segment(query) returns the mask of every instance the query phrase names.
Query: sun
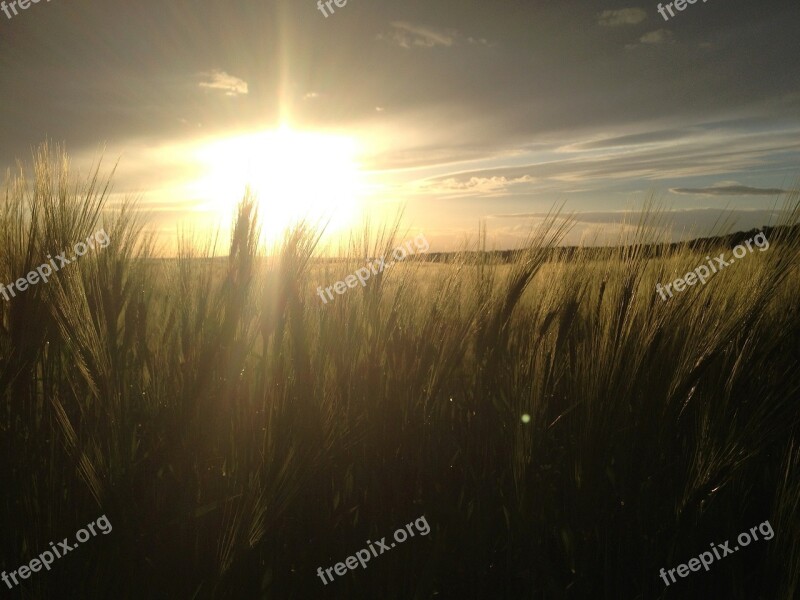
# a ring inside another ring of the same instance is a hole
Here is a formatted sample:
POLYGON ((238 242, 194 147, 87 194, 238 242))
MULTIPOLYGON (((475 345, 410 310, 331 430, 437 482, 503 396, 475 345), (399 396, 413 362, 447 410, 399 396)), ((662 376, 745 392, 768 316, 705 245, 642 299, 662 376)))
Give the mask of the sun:
POLYGON ((311 224, 326 225, 329 234, 352 226, 360 211, 364 182, 357 158, 359 149, 356 141, 349 137, 326 133, 299 131, 284 126, 279 129, 243 134, 210 141, 196 147, 194 159, 201 167, 202 175, 191 185, 197 197, 205 198, 205 209, 219 212, 222 218, 229 217, 235 204, 241 199, 247 186, 256 194, 263 239, 269 242, 278 241, 285 231, 300 220, 308 220, 311 224))

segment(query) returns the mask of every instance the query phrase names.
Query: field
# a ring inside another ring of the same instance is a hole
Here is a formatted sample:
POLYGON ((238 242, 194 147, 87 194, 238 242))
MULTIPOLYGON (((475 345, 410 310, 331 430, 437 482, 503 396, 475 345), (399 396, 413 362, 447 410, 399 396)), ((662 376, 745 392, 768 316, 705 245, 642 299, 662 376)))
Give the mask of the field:
POLYGON ((317 261, 318 230, 302 226, 288 234, 278 255, 261 255, 254 202, 246 197, 239 206, 228 258, 212 259, 186 239, 178 259, 158 259, 134 207, 106 212, 107 186, 100 175, 72 188, 66 167, 42 152, 30 181, 9 180, 0 212, 0 282, 12 282, 103 226, 112 242, 7 301, 0 299, 0 528, 1 568, 10 572, 104 513, 113 527, 16 587, 2 593, 21 598, 350 598, 637 598, 791 599, 800 595, 800 410, 800 273, 800 196, 791 196, 787 221, 771 232, 768 251, 754 251, 708 280, 662 301, 654 290, 730 248, 677 246, 653 257, 647 238, 657 213, 647 211, 627 241, 600 259, 587 248, 568 258, 555 258, 547 249, 558 243, 569 223, 555 215, 532 234, 529 248, 507 265, 479 251, 435 263, 412 259, 324 305, 314 291, 356 270, 367 256, 382 256, 404 239, 398 228, 364 233, 343 263, 317 261), (775 534, 666 587, 658 569, 671 568, 768 519, 775 534), (431 533, 414 537, 324 585, 317 574, 423 515, 431 533))

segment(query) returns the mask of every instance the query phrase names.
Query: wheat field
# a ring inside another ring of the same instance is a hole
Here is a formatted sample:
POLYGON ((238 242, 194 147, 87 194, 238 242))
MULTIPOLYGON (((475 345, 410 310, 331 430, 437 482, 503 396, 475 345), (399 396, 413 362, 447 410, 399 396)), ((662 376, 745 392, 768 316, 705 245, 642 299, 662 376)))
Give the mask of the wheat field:
POLYGON ((41 148, 27 178, 9 177, 0 211, 0 281, 11 282, 102 225, 112 243, 9 301, 0 300, 0 479, 2 568, 9 572, 102 513, 114 528, 10 592, 26 598, 349 598, 672 598, 793 599, 800 595, 799 438, 800 284, 800 196, 790 197, 786 222, 771 231, 769 252, 759 252, 664 303, 654 292, 656 283, 669 281, 728 248, 677 245, 655 254, 645 238, 658 212, 646 211, 631 238, 601 257, 588 246, 562 258, 551 252, 570 224, 555 211, 531 237, 528 247, 506 264, 479 247, 441 261, 410 260, 324 306, 314 289, 355 269, 363 256, 380 256, 401 239, 399 226, 365 231, 341 262, 317 260, 320 231, 303 224, 288 234, 279 251, 267 257, 259 246, 257 202, 247 195, 237 207, 228 257, 211 258, 207 245, 185 238, 175 259, 161 259, 135 204, 107 210, 110 174, 73 181, 65 156, 41 148), (675 565, 769 518, 776 537, 754 545, 668 588, 657 570, 675 565), (315 573, 423 514, 432 530, 324 586, 315 573))

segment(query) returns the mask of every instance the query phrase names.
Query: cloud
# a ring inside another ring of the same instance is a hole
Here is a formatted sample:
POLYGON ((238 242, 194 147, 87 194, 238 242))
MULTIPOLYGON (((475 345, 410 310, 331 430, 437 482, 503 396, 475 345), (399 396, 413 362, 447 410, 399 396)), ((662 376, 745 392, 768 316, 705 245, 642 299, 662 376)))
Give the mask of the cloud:
POLYGON ((665 29, 660 29, 658 30, 652 31, 645 34, 640 38, 639 42, 646 44, 661 44, 672 40, 672 32, 665 29))
POLYGON ((437 188, 441 191, 464 191, 475 192, 486 194, 505 191, 509 187, 516 184, 531 183, 535 181, 532 177, 525 175, 517 178, 508 178, 504 176, 480 177, 471 177, 466 180, 459 180, 454 177, 449 177, 439 182, 437 188))
POLYGON ((699 188, 671 188, 670 191, 676 194, 694 194, 714 196, 721 196, 764 195, 770 196, 788 193, 791 191, 775 188, 759 188, 741 185, 716 185, 711 187, 699 188))
POLYGON ((199 87, 224 91, 226 96, 235 96, 248 94, 248 84, 243 80, 219 70, 202 73, 199 75, 207 80, 199 83, 199 87))
MULTIPOLYGON (((634 133, 604 140, 611 147, 587 152, 579 146, 586 140, 566 140, 566 145, 556 140, 549 146, 540 146, 529 154, 519 153, 511 163, 499 152, 493 160, 478 164, 465 162, 473 160, 467 155, 448 161, 424 148, 423 158, 430 164, 439 163, 443 172, 428 177, 425 182, 432 189, 446 188, 448 194, 458 191, 452 183, 444 184, 445 180, 452 179, 463 187, 462 193, 471 193, 467 182, 504 178, 508 181, 528 176, 534 181, 505 190, 505 194, 535 198, 543 195, 582 192, 612 193, 618 198, 627 193, 643 194, 658 190, 697 188, 713 187, 712 193, 721 195, 720 188, 731 186, 741 191, 741 181, 765 183, 764 187, 776 187, 780 181, 764 180, 765 173, 796 171, 800 144, 797 140, 798 128, 787 128, 785 132, 752 131, 750 120, 741 123, 731 122, 696 123, 691 126, 634 133), (677 132, 689 134, 678 137, 677 132), (677 136, 677 141, 668 141, 677 136)), ((779 193, 783 190, 767 190, 764 194, 779 193)), ((484 146, 484 152, 488 154, 491 149, 484 146)), ((403 156, 405 162, 410 162, 409 156, 403 156)), ((395 153, 393 163, 399 162, 395 153)))
POLYGON ((477 38, 469 37, 468 36, 467 41, 471 44, 483 45, 489 47, 495 45, 490 43, 484 38, 477 38))
POLYGON ((464 37, 454 30, 448 29, 446 30, 399 21, 395 21, 390 24, 392 31, 386 34, 379 34, 377 38, 406 49, 415 47, 422 48, 430 48, 438 46, 450 47, 459 42, 465 42, 469 44, 488 46, 492 45, 484 38, 464 37))
POLYGON ((429 48, 437 46, 451 47, 455 42, 456 34, 453 30, 442 31, 438 31, 430 27, 414 25, 406 22, 391 22, 392 31, 388 34, 382 35, 378 37, 403 48, 422 47, 429 48))
POLYGON ((664 130, 625 135, 609 138, 577 143, 562 147, 559 151, 568 152, 573 152, 629 146, 640 146, 648 144, 653 144, 665 142, 672 142, 686 138, 692 134, 692 130, 688 129, 680 129, 664 130))
POLYGON ((605 10, 600 14, 598 22, 601 26, 614 27, 618 26, 633 25, 637 24, 645 20, 647 13, 642 8, 626 8, 617 10, 605 10))

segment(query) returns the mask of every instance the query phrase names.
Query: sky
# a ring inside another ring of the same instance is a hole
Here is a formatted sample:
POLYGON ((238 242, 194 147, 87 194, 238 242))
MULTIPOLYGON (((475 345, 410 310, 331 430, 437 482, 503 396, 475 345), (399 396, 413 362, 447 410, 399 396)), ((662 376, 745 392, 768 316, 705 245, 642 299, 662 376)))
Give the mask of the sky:
POLYGON ((315 0, 139 1, 42 0, 8 17, 0 11, 0 165, 5 173, 46 139, 63 144, 81 173, 102 158, 103 168, 116 166, 111 205, 132 196, 149 215, 152 230, 171 237, 186 223, 221 224, 250 183, 275 234, 293 218, 326 219, 332 233, 404 211, 404 224, 414 232, 424 232, 434 251, 458 248, 485 223, 491 247, 516 247, 555 205, 576 216, 568 242, 609 243, 625 227, 616 225, 653 197, 667 212, 666 224, 673 239, 708 233, 723 211, 739 230, 774 223, 800 172, 800 35, 800 4, 795 0, 699 0, 662 18, 656 2, 498 0, 352 1, 320 11, 315 0))

